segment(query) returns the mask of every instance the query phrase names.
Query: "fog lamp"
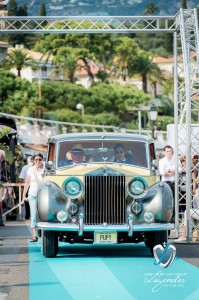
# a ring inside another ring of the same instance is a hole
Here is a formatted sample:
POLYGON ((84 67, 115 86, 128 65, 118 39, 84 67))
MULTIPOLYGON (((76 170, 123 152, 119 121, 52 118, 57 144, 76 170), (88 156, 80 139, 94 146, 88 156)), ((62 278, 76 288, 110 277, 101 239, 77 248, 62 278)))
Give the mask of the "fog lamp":
POLYGON ((140 203, 136 202, 137 203, 134 203, 131 207, 132 212, 136 215, 138 215, 142 210, 142 205, 140 203))
POLYGON ((147 223, 151 223, 154 219, 154 214, 151 212, 145 212, 144 215, 144 219, 147 223))
POLYGON ((62 222, 61 223, 67 220, 68 215, 67 212, 66 212, 62 210, 57 213, 57 217, 58 221, 62 222))

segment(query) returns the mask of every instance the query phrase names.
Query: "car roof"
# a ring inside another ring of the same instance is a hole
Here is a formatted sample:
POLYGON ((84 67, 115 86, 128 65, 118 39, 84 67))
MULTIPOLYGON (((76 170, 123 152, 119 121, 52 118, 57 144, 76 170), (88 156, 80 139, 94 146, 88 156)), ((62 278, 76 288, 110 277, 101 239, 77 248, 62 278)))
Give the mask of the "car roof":
POLYGON ((68 140, 72 141, 85 140, 116 140, 123 141, 127 140, 140 141, 148 143, 152 142, 153 140, 152 138, 144 135, 124 133, 103 132, 102 132, 88 132, 84 133, 73 133, 61 134, 53 136, 49 138, 48 143, 52 143, 63 142, 68 140))

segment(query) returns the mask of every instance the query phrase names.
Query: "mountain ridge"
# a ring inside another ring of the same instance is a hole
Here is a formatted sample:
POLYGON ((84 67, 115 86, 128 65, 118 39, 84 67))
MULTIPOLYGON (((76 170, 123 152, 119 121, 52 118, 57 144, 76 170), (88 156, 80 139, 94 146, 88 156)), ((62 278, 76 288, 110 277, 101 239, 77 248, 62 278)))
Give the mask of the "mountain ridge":
MULTIPOLYGON (((161 15, 166 16, 175 15, 181 7, 181 2, 183 1, 178 0, 172 1, 174 0, 154 0, 150 1, 146 0, 89 0, 47 0, 49 1, 44 1, 46 6, 47 16, 79 16, 94 15, 127 16, 141 16, 145 15, 144 11, 148 3, 152 3, 159 8, 159 12, 155 13, 155 15, 161 15)), ((30 16, 38 16, 41 0, 17 0, 17 6, 23 5, 25 1, 28 8, 28 12, 30 16)), ((198 0, 193 0, 191 1, 187 1, 187 7, 192 9, 198 6, 198 0)))

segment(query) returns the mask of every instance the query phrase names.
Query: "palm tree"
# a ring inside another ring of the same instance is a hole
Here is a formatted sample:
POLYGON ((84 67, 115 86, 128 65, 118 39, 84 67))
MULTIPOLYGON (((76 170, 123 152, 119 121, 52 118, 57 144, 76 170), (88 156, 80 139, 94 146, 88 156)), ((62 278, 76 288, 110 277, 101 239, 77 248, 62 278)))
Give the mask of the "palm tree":
POLYGON ((144 11, 145 14, 148 15, 153 15, 158 12, 159 12, 159 10, 158 5, 157 7, 154 3, 150 2, 149 2, 146 7, 144 11))
POLYGON ((165 79, 165 78, 161 69, 159 68, 156 69, 156 71, 154 67, 154 72, 149 72, 149 76, 148 77, 149 82, 152 84, 153 92, 153 97, 156 98, 157 96, 157 84, 164 85, 165 79))
POLYGON ((57 68, 56 72, 60 73, 63 77, 64 79, 68 79, 70 81, 68 82, 74 83, 75 81, 75 72, 82 67, 78 64, 76 55, 75 54, 71 52, 70 54, 70 52, 65 55, 58 55, 55 60, 55 64, 57 68))
POLYGON ((9 70, 15 68, 17 69, 17 74, 20 78, 21 76, 21 70, 24 68, 30 67, 34 70, 37 68, 34 61, 28 54, 25 49, 21 48, 17 49, 14 49, 9 53, 4 61, 3 60, 2 67, 9 70))
POLYGON ((132 75, 134 74, 138 74, 140 75, 142 79, 143 89, 144 92, 147 93, 147 85, 149 78, 153 78, 153 82, 158 82, 160 77, 160 74, 162 74, 160 69, 155 62, 154 64, 153 62, 153 58, 147 53, 143 51, 140 51, 140 52, 135 59, 134 65, 134 69, 132 71, 132 75))
POLYGON ((187 4, 186 0, 182 0, 181 4, 181 8, 186 9, 187 9, 187 4))
POLYGON ((119 40, 120 42, 116 47, 115 53, 116 51, 117 55, 113 58, 113 67, 110 73, 114 73, 116 77, 120 77, 120 75, 125 82, 127 78, 127 77, 131 77, 129 75, 131 72, 132 67, 134 63, 134 60, 137 54, 139 49, 137 44, 131 39, 127 37, 123 37, 119 40))

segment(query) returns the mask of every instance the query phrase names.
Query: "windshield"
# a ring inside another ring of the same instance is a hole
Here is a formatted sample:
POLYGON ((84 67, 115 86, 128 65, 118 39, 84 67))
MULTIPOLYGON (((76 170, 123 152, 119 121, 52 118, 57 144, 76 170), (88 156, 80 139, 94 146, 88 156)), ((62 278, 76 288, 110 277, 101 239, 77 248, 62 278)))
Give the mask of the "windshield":
POLYGON ((119 141, 113 140, 109 141, 97 140, 81 140, 77 141, 70 141, 60 142, 58 146, 57 167, 65 167, 76 164, 85 163, 97 163, 101 162, 108 163, 108 162, 115 163, 120 163, 148 168, 148 156, 147 154, 149 150, 146 149, 147 145, 146 143, 138 141, 119 141))

